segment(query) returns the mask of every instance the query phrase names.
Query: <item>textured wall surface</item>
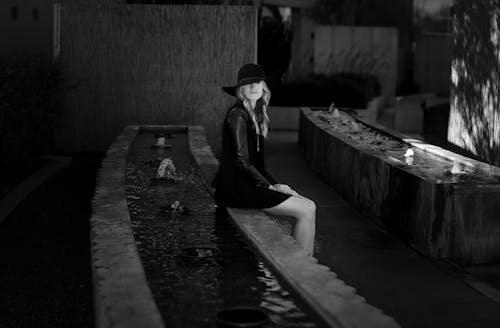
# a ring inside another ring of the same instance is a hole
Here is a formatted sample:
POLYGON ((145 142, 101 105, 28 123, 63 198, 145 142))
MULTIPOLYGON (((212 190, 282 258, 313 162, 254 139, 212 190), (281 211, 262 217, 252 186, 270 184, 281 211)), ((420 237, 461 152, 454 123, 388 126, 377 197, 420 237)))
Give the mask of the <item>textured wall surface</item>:
POLYGON ((222 92, 221 86, 235 84, 237 70, 243 63, 256 61, 256 10, 250 6, 119 5, 91 4, 61 4, 60 26, 61 50, 59 60, 71 90, 66 93, 64 114, 56 134, 58 149, 76 151, 104 151, 127 124, 195 124, 204 126, 210 143, 216 152, 220 144, 220 125, 227 107, 235 100, 222 92))
POLYGON ((314 30, 314 73, 319 74, 330 74, 338 72, 344 72, 367 73, 372 74, 378 78, 382 88, 382 94, 390 96, 394 96, 396 92, 397 71, 398 61, 398 29, 389 27, 332 26, 320 25, 315 25, 314 30))
POLYGON ((480 1, 457 0, 455 7, 454 43, 452 63, 452 90, 450 116, 448 130, 448 140, 453 143, 472 152, 488 162, 500 166, 500 4, 500 0, 480 1))
POLYGON ((51 1, 29 0, 20 1, 18 0, 7 0, 0 2, 0 14, 2 18, 0 21, 0 56, 31 55, 37 55, 49 59, 52 57, 52 35, 53 7, 51 1))
POLYGON ((302 109, 300 119, 299 141, 306 160, 312 169, 317 172, 347 200, 363 213, 374 219, 401 239, 425 254, 439 258, 450 258, 467 263, 480 263, 500 261, 500 226, 498 220, 500 209, 500 183, 480 182, 473 183, 466 180, 460 183, 439 181, 426 173, 425 168, 412 167, 365 144, 359 143, 336 131, 317 117, 310 110, 302 109))

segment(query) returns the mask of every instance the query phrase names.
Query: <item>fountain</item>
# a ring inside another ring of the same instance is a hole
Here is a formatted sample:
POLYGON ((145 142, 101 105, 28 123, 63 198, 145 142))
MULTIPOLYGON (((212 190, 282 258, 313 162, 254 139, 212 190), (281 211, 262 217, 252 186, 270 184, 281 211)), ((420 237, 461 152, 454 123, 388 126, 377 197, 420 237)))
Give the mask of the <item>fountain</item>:
POLYGON ((96 320, 96 327, 162 327, 169 326, 192 327, 209 327, 220 326, 307 327, 340 325, 347 327, 399 327, 394 320, 369 304, 325 266, 315 263, 276 219, 268 217, 261 211, 247 209, 219 208, 215 206, 209 184, 219 165, 206 141, 202 128, 194 126, 128 126, 109 149, 99 172, 91 222, 92 262, 96 320), (247 310, 250 321, 264 313, 268 319, 251 322, 230 322, 224 313, 240 313, 241 309, 247 310), (169 139, 168 148, 165 141, 158 142, 160 136, 169 139))
POLYGON ((362 212, 372 218, 422 253, 437 258, 448 258, 464 263, 482 263, 500 260, 500 225, 497 217, 500 212, 500 170, 493 166, 464 157, 389 130, 379 125, 365 122, 357 116, 342 112, 338 118, 322 109, 301 108, 299 143, 311 168, 316 171, 342 195, 362 212))

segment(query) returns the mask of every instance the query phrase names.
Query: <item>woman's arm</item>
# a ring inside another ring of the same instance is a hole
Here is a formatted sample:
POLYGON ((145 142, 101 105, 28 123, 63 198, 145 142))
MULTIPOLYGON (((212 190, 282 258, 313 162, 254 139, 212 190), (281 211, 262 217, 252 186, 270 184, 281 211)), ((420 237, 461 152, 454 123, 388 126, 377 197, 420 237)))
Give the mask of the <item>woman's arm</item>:
POLYGON ((234 153, 235 153, 233 158, 236 167, 243 173, 249 177, 255 182, 255 186, 267 188, 271 185, 263 175, 259 173, 257 169, 249 162, 249 157, 247 137, 247 123, 239 109, 235 109, 228 115, 228 121, 232 137, 234 153))

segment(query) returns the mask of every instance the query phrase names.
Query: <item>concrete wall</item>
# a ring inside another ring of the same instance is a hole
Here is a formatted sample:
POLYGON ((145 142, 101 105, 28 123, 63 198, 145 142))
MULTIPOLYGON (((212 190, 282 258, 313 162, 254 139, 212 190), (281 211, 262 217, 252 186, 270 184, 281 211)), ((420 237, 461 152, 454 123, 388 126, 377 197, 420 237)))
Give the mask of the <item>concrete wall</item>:
POLYGON ((375 27, 333 26, 315 25, 314 52, 314 73, 319 74, 330 74, 336 72, 350 72, 369 73, 375 75, 378 79, 382 86, 382 95, 393 96, 396 92, 398 52, 398 33, 397 28, 375 27))
POLYGON ((5 0, 0 2, 0 14, 2 18, 0 20, 0 56, 13 56, 22 54, 27 55, 32 54, 37 55, 41 55, 47 58, 52 58, 53 18, 53 10, 52 1, 46 0, 5 0))
POLYGON ((64 115, 56 134, 57 147, 62 150, 83 151, 105 150, 126 125, 137 124, 174 124, 203 125, 207 132, 209 142, 217 151, 220 144, 220 126, 227 107, 236 99, 223 93, 221 86, 235 84, 238 67, 247 62, 256 62, 256 9, 251 6, 199 6, 131 5, 63 4, 61 8, 61 50, 59 59, 69 85, 77 86, 66 94, 64 115))
POLYGON ((298 80, 306 78, 313 73, 314 53, 314 21, 308 16, 304 14, 304 9, 294 8, 292 11, 292 26, 294 33, 292 41, 291 58, 289 68, 286 75, 286 79, 291 80, 298 80))
POLYGON ((477 155, 485 161, 500 166, 500 4, 500 0, 472 2, 467 0, 457 0, 455 7, 454 45, 452 63, 452 86, 450 116, 448 130, 448 140, 453 143, 477 155))
MULTIPOLYGON (((363 10, 359 12, 355 22, 351 22, 352 24, 356 23, 357 26, 383 27, 395 27, 398 31, 397 82, 398 86, 401 82, 406 82, 410 77, 410 70, 412 63, 413 52, 412 48, 413 28, 413 0, 378 0, 367 3, 363 10)), ((290 80, 299 80, 305 78, 313 72, 314 60, 314 52, 313 45, 315 36, 314 33, 314 25, 316 24, 310 16, 308 12, 310 8, 293 8, 292 26, 294 35, 292 42, 292 50, 291 63, 285 79, 290 80)), ((351 25, 346 22, 346 17, 339 17, 335 25, 351 25)))
MULTIPOLYGON (((85 0, 2 0, 0 3, 0 33, 0 56, 32 55, 41 56, 50 61, 54 55, 54 49, 53 45, 55 37, 54 17, 58 15, 54 13, 54 4, 63 3, 69 3, 88 2, 85 0)), ((127 0, 92 0, 91 2, 98 3, 117 3, 124 2, 127 0)))

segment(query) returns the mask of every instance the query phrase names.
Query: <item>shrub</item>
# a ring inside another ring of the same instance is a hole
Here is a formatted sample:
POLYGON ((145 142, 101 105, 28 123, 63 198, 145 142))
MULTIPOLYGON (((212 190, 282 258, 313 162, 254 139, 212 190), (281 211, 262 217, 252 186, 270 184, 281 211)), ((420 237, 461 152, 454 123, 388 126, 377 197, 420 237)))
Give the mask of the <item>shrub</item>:
POLYGON ((281 106, 303 106, 328 107, 333 101, 338 107, 359 108, 366 108, 369 101, 380 94, 381 90, 380 82, 372 75, 344 72, 328 76, 324 75, 313 75, 304 80, 291 82, 282 85, 272 90, 271 104, 281 106))

